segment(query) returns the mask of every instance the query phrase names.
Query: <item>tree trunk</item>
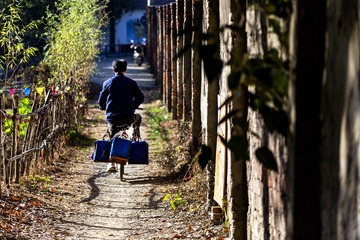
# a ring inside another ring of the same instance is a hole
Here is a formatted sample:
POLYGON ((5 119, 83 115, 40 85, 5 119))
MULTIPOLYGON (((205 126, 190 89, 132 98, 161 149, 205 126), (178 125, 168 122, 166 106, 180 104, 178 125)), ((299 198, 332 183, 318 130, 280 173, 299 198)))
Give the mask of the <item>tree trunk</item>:
POLYGON ((320 200, 320 145, 321 135, 320 112, 321 86, 323 78, 325 50, 325 24, 326 0, 315 1, 303 0, 301 1, 296 1, 295 10, 294 40, 292 77, 290 85, 292 91, 290 95, 291 111, 291 122, 289 151, 290 177, 291 182, 288 189, 293 191, 289 199, 288 235, 288 239, 305 239, 309 240, 321 239, 320 200))
POLYGON ((359 220, 359 201, 360 191, 359 187, 360 171, 360 129, 359 125, 360 113, 360 75, 360 52, 359 4, 359 0, 350 0, 346 1, 332 1, 328 3, 327 28, 326 71, 326 75, 322 84, 322 122, 321 171, 321 183, 322 239, 360 239, 359 220))
MULTIPOLYGON (((2 137, 0 141, 1 141, 2 162, 2 178, 7 187, 9 187, 10 183, 9 178, 9 162, 7 162, 8 156, 7 146, 6 141, 4 137, 2 137)), ((0 104, 1 112, 5 112, 5 100, 3 96, 4 96, 5 95, 1 96, 1 100, 0 104)), ((5 131, 4 126, 4 122, 5 118, 1 115, 2 120, 0 128, 1 128, 1 132, 3 135, 5 131)))
POLYGON ((160 84, 160 91, 162 94, 164 90, 163 75, 163 61, 164 57, 163 42, 164 41, 163 34, 164 36, 163 29, 163 13, 162 8, 158 6, 157 8, 156 6, 157 16, 157 27, 158 31, 157 40, 158 45, 157 46, 157 54, 158 58, 156 60, 156 67, 157 71, 155 71, 156 73, 156 78, 157 84, 160 84))
MULTIPOLYGON (((177 119, 183 119, 184 113, 184 74, 183 76, 184 70, 184 60, 183 62, 184 57, 182 56, 178 56, 177 61, 177 86, 178 91, 177 108, 177 119)), ((184 24, 184 0, 177 0, 176 3, 176 8, 177 30, 178 35, 177 36, 177 55, 182 50, 184 42, 183 41, 183 34, 179 34, 184 30, 183 22, 184 24)))
MULTIPOLYGON (((188 50, 184 54, 183 58, 184 66, 184 70, 183 74, 184 78, 184 105, 183 103, 184 109, 183 111, 184 115, 184 120, 186 121, 190 121, 191 119, 191 98, 192 88, 191 83, 192 69, 191 64, 192 52, 188 50)), ((184 30, 185 28, 184 37, 184 48, 188 48, 191 46, 192 36, 192 32, 190 31, 192 24, 192 0, 185 0, 184 4, 184 16, 185 14, 184 23, 184 30)))
MULTIPOLYGON (((13 128, 12 151, 12 157, 16 156, 20 152, 19 145, 19 120, 15 117, 18 115, 19 103, 19 96, 17 95, 13 95, 13 128)), ((15 183, 19 183, 20 177, 20 163, 19 159, 16 159, 14 162, 14 179, 15 183)))
MULTIPOLYGON (((247 223, 248 201, 247 173, 246 168, 246 159, 238 158, 233 152, 229 161, 228 172, 228 208, 230 227, 230 238, 238 240, 247 240, 247 223)), ((238 1, 232 0, 231 5, 234 26, 238 27, 239 29, 233 33, 233 48, 231 52, 232 56, 231 71, 239 71, 242 67, 242 59, 247 51, 247 39, 245 27, 246 11, 246 0, 242 0, 238 1)), ((233 106, 233 110, 237 111, 236 115, 232 118, 233 122, 231 130, 231 137, 238 137, 236 136, 246 137, 246 130, 234 121, 247 121, 247 99, 245 86, 242 86, 239 82, 238 88, 231 91, 233 98, 232 102, 233 106)))
MULTIPOLYGON (((218 113, 217 100, 219 92, 219 74, 209 79, 205 76, 203 77, 207 80, 202 83, 206 86, 204 88, 206 99, 206 103, 204 103, 207 108, 205 119, 206 123, 203 127, 205 132, 205 143, 211 150, 211 155, 210 160, 207 166, 207 184, 208 190, 207 201, 207 205, 208 211, 214 205, 214 201, 215 163, 216 153, 217 133, 218 113)), ((204 0, 203 5, 204 12, 207 9, 207 14, 204 13, 204 27, 203 25, 204 32, 212 36, 212 38, 207 41, 205 45, 212 46, 216 46, 216 52, 214 52, 214 59, 219 59, 219 0, 204 0)), ((206 67, 212 67, 210 66, 203 66, 206 67)))
POLYGON ((169 113, 170 112, 172 111, 172 59, 172 37, 171 32, 172 28, 171 17, 172 12, 170 3, 169 5, 166 5, 166 15, 165 13, 166 19, 166 25, 165 29, 166 33, 166 47, 165 45, 166 51, 166 88, 167 86, 166 93, 166 105, 169 113))
POLYGON ((162 40, 161 51, 163 52, 163 56, 162 65, 159 66, 162 68, 162 86, 163 102, 166 106, 167 100, 167 82, 166 80, 167 72, 166 68, 167 64, 167 54, 166 29, 166 6, 164 5, 162 6, 161 7, 161 12, 162 20, 161 18, 162 36, 162 40))
POLYGON ((201 111, 200 100, 201 94, 200 96, 201 90, 201 58, 199 49, 202 43, 202 35, 201 37, 202 31, 202 16, 203 12, 202 5, 202 1, 200 0, 193 3, 193 25, 194 29, 193 36, 193 44, 194 46, 192 56, 192 117, 192 152, 193 156, 198 152, 200 144, 201 126, 201 111))
POLYGON ((172 70, 171 74, 172 90, 171 99, 171 103, 172 119, 178 119, 177 112, 178 88, 177 89, 178 84, 178 77, 177 79, 178 73, 177 62, 175 59, 176 54, 177 50, 176 46, 177 42, 177 30, 176 25, 177 27, 176 20, 176 5, 177 4, 173 3, 169 6, 171 6, 171 36, 170 34, 171 40, 171 70, 172 70))

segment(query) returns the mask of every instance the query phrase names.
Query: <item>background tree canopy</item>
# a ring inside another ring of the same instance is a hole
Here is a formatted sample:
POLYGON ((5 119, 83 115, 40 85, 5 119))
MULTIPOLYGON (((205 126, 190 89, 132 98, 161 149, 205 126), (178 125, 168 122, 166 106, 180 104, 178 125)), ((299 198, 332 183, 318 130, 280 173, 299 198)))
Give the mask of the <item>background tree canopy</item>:
POLYGON ((109 13, 109 17, 121 18, 123 13, 134 10, 136 6, 136 4, 135 0, 109 0, 107 7, 107 12, 109 13))
POLYGON ((109 15, 109 25, 110 51, 113 52, 115 51, 115 19, 117 19, 121 18, 124 13, 134 10, 136 6, 136 4, 135 0, 109 0, 108 4, 107 5, 107 11, 109 15))
MULTIPOLYGON (((55 12, 56 10, 56 6, 57 0, 19 0, 18 2, 22 9, 20 15, 22 20, 21 24, 26 25, 34 20, 38 20, 43 19, 46 11, 55 12)), ((107 5, 106 11, 109 17, 110 41, 110 45, 115 44, 115 19, 121 18, 124 13, 134 10, 136 6, 136 0, 108 0, 107 5)), ((44 37, 43 37, 45 29, 41 27, 39 28, 27 33, 24 40, 26 45, 30 45, 35 47, 39 49, 39 53, 42 54, 43 52, 42 50, 46 43, 44 37)), ((0 2, 0 11, 4 11, 8 5, 14 2, 14 0, 4 0, 0 2)))
MULTIPOLYGON (((44 26, 45 24, 44 17, 46 11, 55 12, 55 6, 56 0, 21 0, 17 1, 11 0, 4 0, 0 2, 0 12, 7 14, 9 14, 8 10, 8 6, 13 3, 16 3, 16 6, 20 7, 18 14, 22 20, 18 22, 19 28, 26 26, 33 21, 41 20, 41 25, 44 24, 43 26, 39 26, 30 30, 25 33, 22 40, 25 46, 26 47, 30 46, 38 49, 38 58, 32 58, 31 62, 35 64, 42 60, 43 54, 43 50, 46 44, 46 40, 44 36, 46 30, 44 26)), ((0 27, 2 27, 2 23, 0 21, 0 27)))

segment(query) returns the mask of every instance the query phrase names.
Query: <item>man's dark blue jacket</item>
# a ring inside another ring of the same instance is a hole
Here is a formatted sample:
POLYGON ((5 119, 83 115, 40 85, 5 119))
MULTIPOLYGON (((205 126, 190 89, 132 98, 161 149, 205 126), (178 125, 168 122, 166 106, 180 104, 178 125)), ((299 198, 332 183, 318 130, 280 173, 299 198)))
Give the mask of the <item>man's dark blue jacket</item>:
POLYGON ((107 80, 103 84, 102 90, 100 93, 98 101, 101 110, 106 110, 106 116, 108 122, 114 124, 133 117, 135 109, 144 101, 144 95, 139 88, 135 81, 125 76, 121 73, 116 73, 115 76, 107 80))

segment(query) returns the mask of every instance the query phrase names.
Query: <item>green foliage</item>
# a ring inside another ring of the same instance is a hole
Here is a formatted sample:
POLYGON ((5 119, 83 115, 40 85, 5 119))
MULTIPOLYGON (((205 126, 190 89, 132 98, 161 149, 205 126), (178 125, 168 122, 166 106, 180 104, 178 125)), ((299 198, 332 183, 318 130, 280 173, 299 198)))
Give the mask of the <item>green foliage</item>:
POLYGON ((53 12, 55 9, 55 4, 56 0, 19 0, 19 1, 23 7, 22 9, 21 16, 24 22, 26 23, 36 19, 42 19, 44 16, 45 12, 49 10, 53 12))
POLYGON ((285 54, 288 55, 289 51, 288 27, 293 9, 291 0, 249 0, 248 3, 249 6, 254 6, 258 10, 265 14, 267 18, 267 22, 270 29, 273 33, 275 33, 279 40, 281 49, 284 50, 285 54))
POLYGON ((172 194, 168 193, 168 195, 167 193, 163 199, 163 201, 168 201, 172 209, 175 211, 179 206, 188 205, 188 202, 182 199, 180 195, 178 193, 174 194, 172 194))
POLYGON ((43 176, 35 175, 36 176, 31 176, 29 177, 29 181, 30 183, 35 185, 39 183, 45 183, 46 185, 50 185, 51 183, 51 177, 47 176, 43 176))
POLYGON ((248 86, 255 86, 255 92, 248 92, 249 106, 253 109, 260 112, 268 129, 272 132, 276 131, 285 136, 287 135, 288 127, 289 124, 286 112, 287 100, 288 78, 288 63, 280 59, 278 51, 272 49, 267 52, 263 59, 250 59, 241 74, 241 83, 248 86))
MULTIPOLYGON (((23 116, 31 113, 32 109, 32 102, 29 98, 19 99, 18 115, 23 116)), ((13 132, 13 120, 11 119, 5 119, 4 123, 5 131, 6 134, 11 135, 13 132)), ((25 136, 27 127, 29 123, 21 121, 19 124, 19 135, 20 137, 24 137, 25 136)), ((11 110, 7 110, 7 115, 13 115, 13 111, 11 110)))
POLYGON ((0 57, 0 68, 5 71, 5 76, 3 80, 5 85, 10 82, 15 80, 15 77, 17 72, 21 66, 29 61, 31 57, 35 56, 38 49, 34 47, 27 47, 24 42, 23 38, 27 31, 38 28, 39 21, 32 21, 28 24, 22 27, 22 20, 20 16, 21 6, 14 1, 4 9, 0 9, 0 26, 1 30, 0 34, 0 52, 4 52, 0 57))
POLYGON ((255 5, 264 13, 268 16, 269 16, 273 15, 283 19, 287 19, 290 17, 292 10, 292 1, 290 0, 248 0, 248 6, 255 5))
MULTIPOLYGON (((5 119, 4 123, 5 133, 10 136, 12 134, 13 130, 13 121, 10 119, 5 119)), ((12 115, 12 110, 11 112, 7 111, 7 115, 12 115)))
POLYGON ((161 126, 161 123, 169 118, 168 113, 165 107, 158 107, 154 106, 156 107, 147 107, 147 112, 145 113, 149 116, 147 122, 149 125, 147 136, 150 139, 157 139, 157 141, 161 144, 168 141, 169 135, 169 129, 167 129, 161 126))
POLYGON ((90 138, 82 133, 81 130, 81 129, 74 127, 70 129, 67 135, 67 143, 70 145, 74 146, 87 147, 93 145, 93 143, 95 139, 90 138))
MULTIPOLYGON (((48 84, 72 84, 77 87, 79 93, 85 94, 87 90, 87 85, 90 76, 93 72, 95 68, 95 58, 99 52, 98 46, 100 42, 102 34, 101 27, 104 26, 106 18, 103 14, 105 6, 105 2, 96 0, 60 0, 56 5, 58 14, 48 11, 47 14, 48 24, 47 29, 49 42, 47 46, 47 50, 45 56, 44 63, 50 66, 53 77, 48 84)), ((81 95, 77 99, 83 99, 81 95)))
MULTIPOLYGON (((24 115, 30 114, 32 111, 32 101, 28 98, 24 98, 19 101, 19 105, 18 114, 23 116, 24 115)), ((20 137, 24 137, 26 133, 27 128, 29 124, 30 123, 21 121, 19 125, 19 135, 20 137)), ((30 118, 29 116, 28 119, 30 118)))
POLYGON ((49 176, 44 176, 34 175, 36 176, 31 176, 28 178, 28 182, 34 189, 49 190, 49 188, 51 184, 51 177, 49 176))
MULTIPOLYGON (((289 46, 288 35, 289 23, 292 7, 290 0, 252 0, 248 2, 248 7, 252 6, 266 16, 269 30, 277 36, 280 44, 280 49, 270 49, 264 52, 264 55, 260 58, 249 59, 246 54, 239 52, 232 52, 231 58, 228 63, 223 63, 217 56, 219 43, 213 40, 211 45, 201 46, 200 51, 204 64, 205 74, 210 81, 220 75, 222 71, 222 67, 226 65, 231 65, 232 72, 228 75, 228 85, 230 89, 235 90, 241 85, 245 91, 248 101, 247 103, 250 108, 260 113, 268 130, 272 133, 276 132, 286 137, 288 132, 289 122, 287 114, 287 96, 289 76, 289 63, 287 59, 289 46)), ((225 146, 231 150, 237 159, 249 159, 248 147, 249 148, 248 140, 246 136, 233 136, 229 141, 221 137, 221 139, 225 146)), ((255 154, 259 161, 266 167, 275 171, 278 170, 275 159, 272 152, 265 146, 256 150, 255 154)), ((231 119, 233 124, 239 126, 248 133, 249 131, 248 125, 243 119, 236 119, 237 111, 232 111, 219 121, 219 125, 227 120, 231 119)), ((200 166, 204 169, 211 154, 210 149, 203 145, 199 160, 200 166)), ((235 33, 240 33, 241 29, 237 26, 225 26, 219 31, 225 31, 229 30, 235 33)), ((229 97, 224 105, 232 102, 234 97, 229 97)), ((204 35, 203 40, 209 40, 210 35, 204 35)))
POLYGON ((32 109, 32 101, 28 98, 24 98, 19 100, 19 108, 18 113, 21 115, 25 115, 31 113, 32 109))

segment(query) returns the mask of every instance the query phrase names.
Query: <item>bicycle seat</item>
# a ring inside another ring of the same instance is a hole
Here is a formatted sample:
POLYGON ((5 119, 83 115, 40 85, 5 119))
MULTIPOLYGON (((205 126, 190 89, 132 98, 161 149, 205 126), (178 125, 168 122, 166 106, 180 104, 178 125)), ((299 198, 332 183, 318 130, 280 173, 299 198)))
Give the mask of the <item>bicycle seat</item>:
POLYGON ((128 130, 130 126, 128 124, 124 124, 122 125, 118 125, 115 127, 119 129, 119 131, 124 131, 128 130))

